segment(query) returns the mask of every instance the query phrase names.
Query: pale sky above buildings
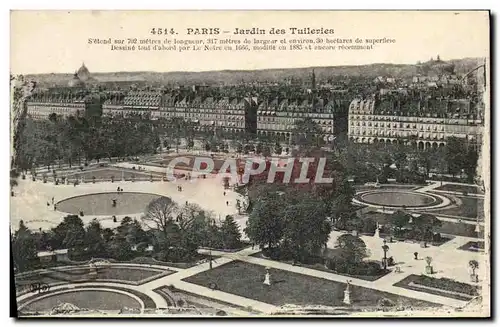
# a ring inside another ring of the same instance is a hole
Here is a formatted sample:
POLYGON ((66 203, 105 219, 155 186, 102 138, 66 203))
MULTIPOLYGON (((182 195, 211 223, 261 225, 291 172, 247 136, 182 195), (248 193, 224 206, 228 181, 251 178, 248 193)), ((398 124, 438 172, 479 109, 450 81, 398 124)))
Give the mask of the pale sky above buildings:
POLYGON ((11 16, 11 72, 15 74, 48 73, 72 73, 84 62, 91 72, 139 71, 200 71, 234 69, 249 70, 253 69, 351 65, 375 63, 393 63, 410 64, 435 58, 438 53, 443 60, 471 57, 489 57, 489 20, 487 11, 452 12, 448 11, 380 11, 376 12, 320 11, 193 11, 185 12, 159 11, 12 11, 11 16), (150 35, 151 28, 173 28, 180 34, 166 37, 187 40, 212 38, 223 39, 287 39, 317 38, 316 36, 290 35, 289 27, 334 29, 334 36, 321 35, 329 39, 382 38, 395 39, 396 43, 377 45, 373 50, 273 51, 225 51, 221 52, 187 51, 110 51, 110 45, 88 45, 88 38, 108 39, 149 38, 164 40, 166 36, 150 35), (234 28, 249 29, 253 27, 269 31, 272 27, 287 30, 287 35, 232 35, 234 28), (186 28, 217 28, 231 33, 210 36, 196 35, 186 35, 186 28))

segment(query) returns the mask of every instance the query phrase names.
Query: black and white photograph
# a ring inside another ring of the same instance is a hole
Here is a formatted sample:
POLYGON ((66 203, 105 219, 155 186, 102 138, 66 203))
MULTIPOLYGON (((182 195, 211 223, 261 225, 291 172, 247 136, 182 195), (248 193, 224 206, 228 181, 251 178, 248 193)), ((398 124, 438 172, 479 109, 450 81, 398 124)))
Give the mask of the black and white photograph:
POLYGON ((10 14, 10 241, 12 302, 17 303, 17 317, 25 319, 49 318, 296 317, 484 317, 491 316, 490 163, 490 14, 487 10, 463 11, 89 11, 13 10, 10 14))

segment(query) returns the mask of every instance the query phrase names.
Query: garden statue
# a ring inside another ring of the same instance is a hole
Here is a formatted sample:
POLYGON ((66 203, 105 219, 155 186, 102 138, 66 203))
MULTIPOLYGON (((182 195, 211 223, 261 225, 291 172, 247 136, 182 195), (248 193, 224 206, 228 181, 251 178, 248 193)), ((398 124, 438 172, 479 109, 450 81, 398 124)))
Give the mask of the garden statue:
POLYGON ((376 227, 374 237, 379 238, 380 238, 380 227, 378 221, 376 227))
POLYGON ((97 267, 94 263, 90 263, 89 266, 90 271, 89 274, 91 279, 97 279, 97 267))
POLYGON ((347 283, 346 288, 344 292, 344 296, 343 303, 349 305, 351 304, 350 293, 351 293, 350 288, 350 280, 347 280, 347 283))
POLYGON ((270 268, 268 267, 266 267, 266 270, 265 279, 263 283, 265 285, 271 286, 269 285, 271 285, 271 281, 270 272, 269 274, 270 268))
POLYGON ((433 274, 433 267, 431 265, 432 261, 432 257, 428 256, 425 259, 425 260, 427 264, 426 268, 425 269, 427 274, 433 274))

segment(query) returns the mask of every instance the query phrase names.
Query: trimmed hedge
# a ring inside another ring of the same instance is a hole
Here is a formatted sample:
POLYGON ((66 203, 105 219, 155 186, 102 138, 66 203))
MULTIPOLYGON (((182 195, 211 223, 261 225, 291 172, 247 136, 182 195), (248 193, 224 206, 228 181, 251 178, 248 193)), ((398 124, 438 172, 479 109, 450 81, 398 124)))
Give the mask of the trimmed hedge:
POLYGON ((372 261, 353 263, 355 262, 350 262, 342 258, 338 257, 334 257, 327 260, 326 263, 327 268, 338 273, 351 275, 374 276, 382 275, 385 271, 381 268, 380 263, 372 261))
POLYGON ((473 296, 479 296, 479 288, 475 286, 466 283, 458 282, 454 280, 447 278, 434 278, 423 275, 421 275, 413 281, 416 284, 434 288, 439 289, 461 293, 473 296))

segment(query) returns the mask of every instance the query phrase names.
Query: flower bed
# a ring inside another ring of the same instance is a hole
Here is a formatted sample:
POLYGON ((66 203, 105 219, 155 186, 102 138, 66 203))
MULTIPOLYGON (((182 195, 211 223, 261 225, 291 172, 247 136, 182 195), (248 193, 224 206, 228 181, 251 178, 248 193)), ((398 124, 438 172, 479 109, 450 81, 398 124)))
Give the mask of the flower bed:
POLYGON ((479 295, 480 291, 479 287, 465 283, 458 282, 447 278, 435 278, 423 275, 415 275, 413 274, 394 284, 394 286, 417 291, 456 299, 464 301, 468 301, 473 297, 479 295))

